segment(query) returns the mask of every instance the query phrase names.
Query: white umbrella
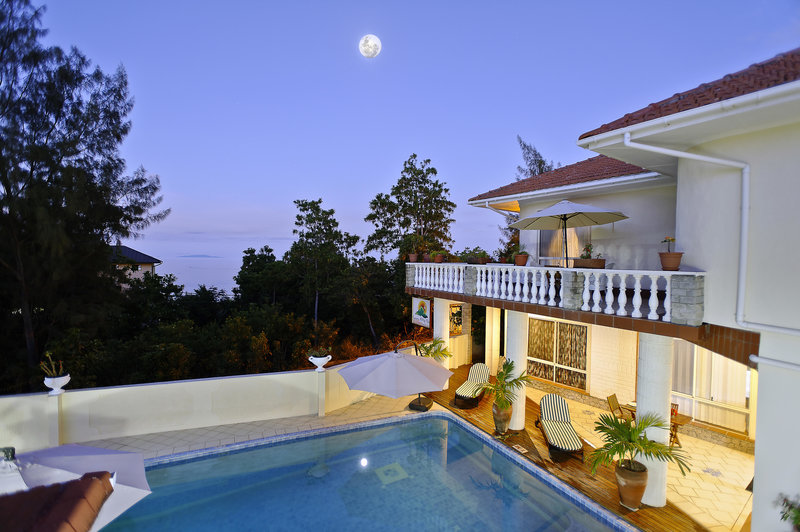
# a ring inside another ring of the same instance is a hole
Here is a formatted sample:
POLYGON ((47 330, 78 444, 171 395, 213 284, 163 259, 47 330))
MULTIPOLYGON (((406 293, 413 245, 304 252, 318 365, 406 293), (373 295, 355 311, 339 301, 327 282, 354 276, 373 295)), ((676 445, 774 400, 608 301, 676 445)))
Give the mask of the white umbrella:
MULTIPOLYGON (((448 379, 453 373, 429 358, 405 354, 397 351, 393 351, 376 355, 361 357, 350 363, 338 372, 343 377, 350 389, 367 391, 394 398, 417 393, 442 390, 448 379)), ((419 397, 416 401, 419 406, 424 405, 419 397)))
POLYGON ((567 228, 582 227, 596 225, 601 225, 629 218, 620 212, 564 200, 539 211, 532 217, 525 218, 511 225, 511 228, 523 230, 555 230, 561 228, 563 232, 563 241, 565 265, 568 258, 567 247, 567 228))
POLYGON ((84 473, 98 471, 109 471, 116 477, 114 490, 102 507, 91 530, 99 530, 151 492, 146 479, 142 454, 71 444, 16 455, 21 466, 20 473, 28 488, 67 481, 81 477, 84 473))

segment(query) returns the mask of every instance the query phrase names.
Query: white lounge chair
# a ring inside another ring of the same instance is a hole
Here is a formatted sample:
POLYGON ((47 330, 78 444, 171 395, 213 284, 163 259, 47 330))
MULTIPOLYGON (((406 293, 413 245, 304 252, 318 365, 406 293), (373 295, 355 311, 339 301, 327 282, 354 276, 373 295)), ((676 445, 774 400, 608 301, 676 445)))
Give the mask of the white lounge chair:
POLYGON ((481 387, 489 381, 489 369, 484 363, 476 363, 471 367, 466 381, 456 390, 454 402, 456 407, 464 409, 476 407, 479 403, 483 396, 485 390, 481 387))
POLYGON ((536 426, 541 426, 545 437, 549 446, 560 451, 578 453, 583 457, 583 443, 571 423, 568 406, 565 400, 557 394, 548 394, 542 397, 540 404, 540 419, 536 422, 536 426))

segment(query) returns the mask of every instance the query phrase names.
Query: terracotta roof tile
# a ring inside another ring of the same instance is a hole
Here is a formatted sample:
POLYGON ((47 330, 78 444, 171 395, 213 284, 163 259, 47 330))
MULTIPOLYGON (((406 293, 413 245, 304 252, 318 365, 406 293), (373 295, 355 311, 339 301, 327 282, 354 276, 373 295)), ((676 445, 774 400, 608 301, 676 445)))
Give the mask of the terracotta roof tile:
POLYGON ((578 139, 582 139, 651 120, 762 90, 800 79, 800 47, 760 63, 755 64, 745 69, 709 83, 705 83, 693 89, 680 93, 636 111, 581 135, 578 139))
POLYGON ((628 175, 632 175, 649 172, 649 170, 601 155, 515 182, 506 185, 473 197, 468 201, 484 200, 574 184, 628 175))

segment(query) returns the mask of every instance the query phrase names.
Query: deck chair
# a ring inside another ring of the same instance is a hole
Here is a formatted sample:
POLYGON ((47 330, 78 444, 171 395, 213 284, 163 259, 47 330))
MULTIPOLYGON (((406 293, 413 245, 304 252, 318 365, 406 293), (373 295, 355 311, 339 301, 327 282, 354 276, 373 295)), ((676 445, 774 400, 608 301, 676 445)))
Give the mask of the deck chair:
POLYGON ((607 397, 609 408, 612 414, 618 419, 631 420, 635 418, 634 414, 628 409, 621 406, 618 401, 616 394, 613 394, 607 397))
MULTIPOLYGON (((670 431, 669 446, 673 448, 676 444, 678 447, 682 447, 679 440, 678 435, 678 426, 674 423, 670 422, 670 431)), ((678 414, 679 405, 676 403, 671 403, 671 409, 670 414, 671 418, 678 414)))
POLYGON ((562 397, 556 394, 547 394, 540 400, 540 419, 534 424, 541 427, 549 447, 563 452, 580 453, 583 459, 583 443, 571 423, 568 405, 562 397))
POLYGON ((482 363, 476 363, 471 367, 466 381, 456 390, 454 402, 456 407, 464 409, 473 408, 477 407, 484 394, 484 390, 481 386, 489 381, 489 367, 482 363))

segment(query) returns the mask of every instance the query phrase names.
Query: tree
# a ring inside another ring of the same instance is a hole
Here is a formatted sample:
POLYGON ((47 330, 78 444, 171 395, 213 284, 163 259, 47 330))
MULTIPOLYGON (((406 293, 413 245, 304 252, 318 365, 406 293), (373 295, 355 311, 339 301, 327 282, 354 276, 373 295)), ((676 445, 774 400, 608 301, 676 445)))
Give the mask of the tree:
MULTIPOLYGON (((530 178, 534 178, 539 175, 553 170, 555 168, 552 161, 547 161, 534 146, 524 141, 521 136, 517 135, 517 140, 521 150, 524 164, 526 166, 518 165, 516 170, 515 179, 517 181, 530 178)), ((510 253, 513 248, 519 246, 519 230, 509 227, 520 219, 518 213, 508 213, 505 217, 505 224, 499 227, 501 234, 500 244, 501 243, 500 253, 504 255, 510 253)))
POLYGON ((349 260, 354 257, 359 237, 341 231, 333 209, 326 210, 321 207, 323 199, 313 200, 298 200, 294 202, 300 212, 296 216, 294 234, 299 237, 287 253, 287 257, 294 273, 302 273, 300 280, 300 290, 306 297, 307 301, 313 301, 313 324, 316 331, 319 320, 320 297, 332 292, 340 285, 347 282, 346 275, 350 265, 349 260))
POLYGON ((277 261, 271 246, 265 245, 258 252, 253 248, 249 248, 244 251, 241 268, 234 278, 237 286, 232 290, 240 306, 244 308, 251 304, 276 304, 279 298, 281 290, 287 283, 285 265, 282 261, 277 261))
POLYGON ((450 227, 454 220, 451 216, 457 206, 448 199, 449 190, 444 183, 436 179, 437 171, 428 159, 418 162, 416 154, 412 154, 405 162, 399 179, 388 194, 380 193, 370 202, 370 212, 364 219, 375 226, 375 231, 367 238, 365 251, 379 250, 382 254, 397 249, 401 255, 407 253, 448 247, 452 242, 450 227))
POLYGON ((168 210, 153 212, 161 201, 159 179, 140 169, 128 177, 118 148, 131 127, 127 117, 132 107, 124 69, 107 76, 99 68, 91 69, 89 60, 73 47, 68 53, 57 47, 43 47, 39 41, 45 34, 40 21, 43 8, 34 9, 28 0, 1 0, 0 5, 0 211, 0 256, 1 286, 13 298, 12 309, 21 315, 28 366, 35 366, 38 359, 38 335, 48 336, 71 325, 92 324, 105 313, 104 304, 113 292, 115 273, 109 264, 110 242, 117 238, 135 236, 137 232, 167 216, 168 210))

